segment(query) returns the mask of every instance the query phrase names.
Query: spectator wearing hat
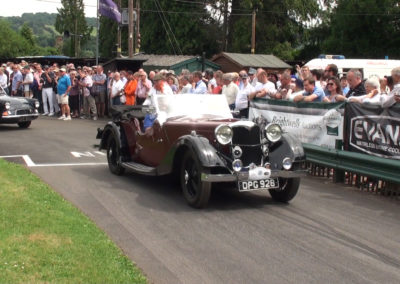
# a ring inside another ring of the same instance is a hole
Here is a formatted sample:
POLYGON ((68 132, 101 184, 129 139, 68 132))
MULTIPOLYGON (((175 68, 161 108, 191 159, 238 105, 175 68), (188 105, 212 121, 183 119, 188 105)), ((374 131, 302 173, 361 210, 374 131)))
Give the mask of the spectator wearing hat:
POLYGON ((60 72, 60 76, 58 80, 57 89, 58 94, 60 98, 61 104, 61 110, 62 114, 60 118, 58 119, 62 119, 67 121, 72 119, 71 118, 69 104, 69 92, 71 88, 71 84, 70 77, 66 74, 66 70, 64 67, 59 70, 60 72))
POLYGON ((48 65, 44 65, 43 69, 44 69, 40 77, 40 82, 42 93, 42 99, 43 105, 44 115, 54 116, 55 114, 54 100, 53 95, 54 73, 49 71, 49 67, 48 65))
POLYGON ((154 85, 152 89, 150 90, 149 94, 151 95, 158 94, 173 95, 173 92, 169 85, 165 80, 165 78, 161 73, 157 73, 154 77, 153 79, 154 81, 154 85))
POLYGON ((94 96, 99 117, 103 117, 105 113, 106 93, 106 80, 107 78, 103 71, 104 71, 103 68, 100 64, 96 69, 96 74, 92 75, 93 85, 91 91, 93 96, 94 96))
POLYGON ((240 84, 239 91, 236 97, 235 104, 235 110, 239 110, 240 112, 240 117, 243 118, 248 118, 249 106, 248 95, 254 91, 254 87, 250 84, 249 77, 245 70, 241 70, 239 74, 240 80, 240 84))
POLYGON ((206 94, 207 92, 207 87, 203 80, 202 79, 202 73, 199 71, 195 71, 193 74, 193 79, 192 88, 190 92, 194 94, 206 94))
POLYGON ((249 80, 249 81, 252 85, 254 87, 256 86, 257 80, 256 76, 257 70, 254 68, 250 67, 248 72, 249 80))

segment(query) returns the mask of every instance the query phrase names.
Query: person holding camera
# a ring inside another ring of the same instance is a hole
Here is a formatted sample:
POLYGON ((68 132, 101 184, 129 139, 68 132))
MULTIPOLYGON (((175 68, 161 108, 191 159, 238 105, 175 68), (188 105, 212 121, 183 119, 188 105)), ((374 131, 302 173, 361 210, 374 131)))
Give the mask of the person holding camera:
POLYGON ((43 107, 44 111, 43 115, 53 116, 55 115, 55 111, 53 95, 54 73, 50 72, 48 64, 43 66, 43 71, 40 77, 40 83, 42 91, 42 95, 43 107))

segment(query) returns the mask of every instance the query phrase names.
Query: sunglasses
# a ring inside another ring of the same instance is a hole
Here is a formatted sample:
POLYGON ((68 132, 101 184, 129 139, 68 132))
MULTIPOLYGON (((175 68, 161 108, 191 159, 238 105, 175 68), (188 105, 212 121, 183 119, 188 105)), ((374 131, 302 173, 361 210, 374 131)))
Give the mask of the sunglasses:
POLYGON ((324 70, 324 72, 331 72, 331 70, 324 70))
POLYGON ((333 86, 335 84, 333 83, 328 83, 327 86, 333 86))

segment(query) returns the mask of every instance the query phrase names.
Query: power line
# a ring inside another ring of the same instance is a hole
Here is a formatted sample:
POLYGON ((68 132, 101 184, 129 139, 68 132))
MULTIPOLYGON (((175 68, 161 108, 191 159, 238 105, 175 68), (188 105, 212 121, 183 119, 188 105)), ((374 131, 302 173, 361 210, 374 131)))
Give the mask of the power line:
MULTIPOLYGON (((170 25, 163 12, 162 12, 164 19, 174 39, 178 49, 179 49, 179 50, 181 54, 182 55, 183 55, 182 51, 179 45, 179 43, 176 38, 174 32, 172 30, 170 25)), ((158 4, 160 11, 162 7, 161 6, 158 0, 155 1, 158 3, 158 4)))
MULTIPOLYGON (((175 55, 176 55, 176 51, 171 39, 169 34, 165 26, 165 24, 162 17, 160 12, 158 10, 158 13, 160 17, 164 28, 167 34, 167 36, 169 40, 170 43, 175 55)), ((157 8, 156 0, 153 0, 156 6, 157 8)))

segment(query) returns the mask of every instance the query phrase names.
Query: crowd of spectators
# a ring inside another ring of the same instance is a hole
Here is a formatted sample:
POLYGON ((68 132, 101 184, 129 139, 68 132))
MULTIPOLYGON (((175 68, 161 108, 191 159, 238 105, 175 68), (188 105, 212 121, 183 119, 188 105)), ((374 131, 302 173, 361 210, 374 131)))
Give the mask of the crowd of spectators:
POLYGON ((288 69, 281 73, 269 72, 261 68, 257 69, 242 70, 238 73, 234 72, 226 73, 219 71, 206 70, 205 72, 184 70, 178 75, 172 70, 156 70, 146 73, 143 69, 133 72, 129 70, 109 71, 105 74, 102 66, 75 66, 71 63, 61 67, 56 63, 50 66, 22 61, 19 65, 9 62, 1 65, 0 72, 0 85, 10 96, 23 96, 38 99, 41 103, 41 113, 46 116, 59 116, 59 119, 68 120, 75 118, 91 119, 95 120, 99 117, 103 117, 110 105, 143 105, 150 94, 219 94, 225 96, 230 109, 241 117, 248 117, 249 102, 256 98, 265 98, 298 102, 337 102, 346 101, 358 103, 379 105, 383 107, 388 107, 400 101, 400 67, 393 69, 390 75, 382 78, 375 76, 364 79, 360 70, 354 69, 349 70, 345 75, 339 76, 337 66, 333 64, 328 65, 324 70, 311 70, 306 66, 301 67, 297 66, 295 72, 288 69))

